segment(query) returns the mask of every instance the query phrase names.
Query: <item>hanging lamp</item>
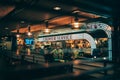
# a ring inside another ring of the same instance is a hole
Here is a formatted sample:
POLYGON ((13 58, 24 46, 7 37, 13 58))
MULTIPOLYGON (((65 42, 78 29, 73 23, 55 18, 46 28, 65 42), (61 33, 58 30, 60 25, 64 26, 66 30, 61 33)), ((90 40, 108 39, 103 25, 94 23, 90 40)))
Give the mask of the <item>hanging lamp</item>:
POLYGON ((31 28, 29 24, 28 26, 28 31, 27 35, 30 36, 32 35, 31 30, 31 28))
POLYGON ((81 23, 79 22, 78 13, 80 11, 75 11, 73 12, 75 16, 74 17, 74 22, 72 24, 72 29, 80 29, 81 23))
POLYGON ((78 20, 78 17, 75 17, 73 25, 73 28, 78 29, 80 28, 80 24, 78 20))
POLYGON ((51 30, 51 29, 48 28, 48 20, 45 21, 45 26, 46 26, 44 30, 43 29, 44 34, 50 34, 51 30))
POLYGON ((18 24, 17 28, 17 32, 16 37, 19 38, 20 37, 19 26, 18 24))

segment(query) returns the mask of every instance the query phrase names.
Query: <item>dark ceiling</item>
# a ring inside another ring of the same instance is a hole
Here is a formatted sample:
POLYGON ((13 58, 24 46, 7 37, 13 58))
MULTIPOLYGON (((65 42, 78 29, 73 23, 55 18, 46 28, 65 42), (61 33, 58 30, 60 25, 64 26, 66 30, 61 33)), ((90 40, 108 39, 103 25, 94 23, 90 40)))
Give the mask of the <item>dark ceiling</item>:
POLYGON ((116 1, 116 2, 112 0, 0 0, 0 35, 6 35, 11 33, 11 31, 17 29, 18 25, 17 27, 18 24, 20 28, 25 27, 27 27, 29 24, 33 26, 39 24, 41 25, 45 23, 46 19, 47 20, 49 21, 49 25, 53 27, 61 27, 61 26, 69 24, 71 22, 71 18, 75 18, 73 17, 75 16, 79 17, 79 21, 83 22, 96 21, 102 21, 106 23, 110 23, 109 22, 114 14, 114 9, 117 10, 116 8, 117 6, 117 0, 116 1), (62 8, 59 10, 55 10, 52 8, 56 7, 56 6, 62 8), (74 12, 75 10, 79 11, 76 15, 74 12))

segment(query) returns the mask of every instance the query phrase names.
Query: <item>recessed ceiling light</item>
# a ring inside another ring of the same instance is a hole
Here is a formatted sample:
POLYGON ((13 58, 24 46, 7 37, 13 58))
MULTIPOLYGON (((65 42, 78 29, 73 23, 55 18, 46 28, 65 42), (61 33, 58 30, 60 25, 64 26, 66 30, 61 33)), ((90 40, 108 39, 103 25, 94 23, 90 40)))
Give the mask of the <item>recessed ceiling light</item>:
POLYGON ((7 30, 8 28, 9 27, 4 28, 7 30))
POLYGON ((57 7, 52 8, 55 10, 61 10, 61 7, 55 6, 57 7))
POLYGON ((25 21, 21 21, 21 23, 25 23, 25 21))
POLYGON ((71 13, 77 13, 81 11, 78 10, 76 10, 71 13))

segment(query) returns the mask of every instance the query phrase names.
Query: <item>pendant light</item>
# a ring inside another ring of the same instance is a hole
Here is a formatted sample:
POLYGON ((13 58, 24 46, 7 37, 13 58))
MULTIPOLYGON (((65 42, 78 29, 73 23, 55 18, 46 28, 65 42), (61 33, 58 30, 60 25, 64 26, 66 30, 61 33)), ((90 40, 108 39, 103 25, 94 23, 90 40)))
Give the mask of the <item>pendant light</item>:
POLYGON ((20 37, 19 28, 19 24, 17 27, 17 32, 16 37, 19 38, 20 37))
POLYGON ((79 29, 80 25, 80 24, 77 17, 75 17, 74 21, 73 26, 75 29, 79 29))
POLYGON ((51 31, 52 30, 48 28, 48 20, 46 20, 45 23, 46 28, 43 30, 44 34, 50 34, 51 31))
POLYGON ((18 39, 20 37, 19 30, 18 28, 16 36, 18 39))
POLYGON ((75 14, 74 21, 72 24, 72 29, 79 29, 80 28, 80 24, 78 16, 78 12, 80 11, 74 11, 73 13, 75 14))
POLYGON ((28 31, 27 35, 30 36, 32 35, 31 30, 31 28, 29 24, 28 26, 28 31))

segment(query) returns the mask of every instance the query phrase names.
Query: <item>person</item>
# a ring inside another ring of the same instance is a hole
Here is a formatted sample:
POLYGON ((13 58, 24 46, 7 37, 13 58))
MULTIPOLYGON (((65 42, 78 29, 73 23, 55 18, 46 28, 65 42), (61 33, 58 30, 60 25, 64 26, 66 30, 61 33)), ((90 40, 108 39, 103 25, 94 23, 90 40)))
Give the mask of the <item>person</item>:
POLYGON ((54 47, 56 48, 51 51, 51 52, 53 55, 55 59, 63 59, 63 50, 59 47, 61 46, 56 46, 58 47, 54 47))
POLYGON ((95 49, 93 49, 93 57, 95 58, 99 56, 100 52, 101 51, 97 48, 95 49))
POLYGON ((72 59, 72 55, 73 57, 72 52, 72 48, 71 50, 70 46, 66 46, 68 47, 64 48, 63 53, 64 53, 63 60, 64 58, 65 62, 73 60, 72 59))
POLYGON ((44 52, 43 47, 42 49, 41 46, 39 51, 40 55, 44 55, 44 52))
POLYGON ((44 51, 44 55, 45 63, 52 62, 54 62, 54 59, 52 54, 50 54, 50 48, 47 46, 45 46, 44 51))
POLYGON ((81 48, 83 47, 79 48, 79 56, 83 56, 84 54, 83 48, 81 48))
POLYGON ((77 46, 73 48, 73 59, 74 59, 78 58, 79 50, 78 48, 80 47, 77 46))

